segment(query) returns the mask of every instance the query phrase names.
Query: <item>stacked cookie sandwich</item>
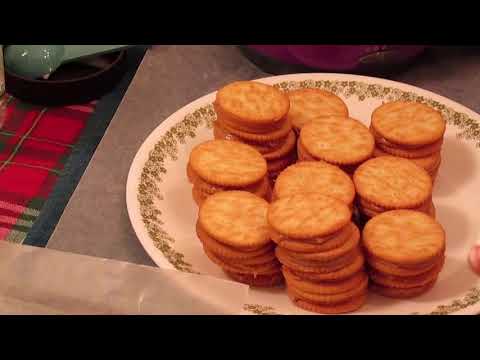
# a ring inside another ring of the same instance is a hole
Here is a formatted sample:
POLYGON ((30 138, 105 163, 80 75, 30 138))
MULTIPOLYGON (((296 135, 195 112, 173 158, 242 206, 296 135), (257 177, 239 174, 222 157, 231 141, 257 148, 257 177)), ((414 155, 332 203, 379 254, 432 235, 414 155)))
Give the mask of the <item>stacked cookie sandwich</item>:
POLYGON ((410 159, 418 165, 422 167, 429 173, 434 181, 436 177, 441 163, 441 149, 446 128, 446 123, 441 114, 441 113, 422 103, 397 101, 386 103, 379 107, 372 113, 370 129, 375 136, 376 144, 375 156, 381 156, 387 154, 406 158, 410 159))
POLYGON ((358 167, 353 176, 353 180, 357 194, 357 206, 361 213, 367 218, 371 218, 383 212, 394 209, 408 209, 420 211, 435 217, 435 209, 432 200, 432 180, 428 173, 424 169, 407 159, 391 156, 381 156, 367 161, 358 167))
POLYGON ((433 287, 444 264, 445 252, 445 233, 441 225, 431 217, 417 211, 407 210, 393 210, 381 214, 370 220, 365 226, 363 232, 363 243, 366 254, 368 269, 372 290, 382 295, 397 298, 407 298, 417 296, 424 293, 433 287))
POLYGON ((274 255, 274 244, 270 239, 267 218, 268 203, 257 196, 245 191, 227 191, 217 193, 207 198, 200 208, 196 228, 197 234, 203 245, 204 251, 211 261, 218 265, 234 280, 254 286, 260 286, 267 287, 276 285, 283 282, 280 264, 274 255))
POLYGON ((218 91, 215 99, 214 106, 217 115, 217 119, 214 124, 214 137, 218 139, 237 140, 255 147, 267 161, 269 177, 274 180, 281 171, 296 160, 296 137, 288 120, 287 115, 290 108, 290 101, 286 94, 272 86, 252 81, 238 81, 227 85, 218 91))
POLYGON ((287 292, 294 303, 301 308, 311 311, 322 313, 340 313, 352 311, 359 308, 365 302, 368 280, 363 268, 363 257, 359 248, 360 236, 359 230, 351 221, 351 211, 345 203, 332 197, 326 196, 316 193, 303 193, 279 199, 272 203, 268 210, 268 221, 271 239, 277 244, 276 255, 278 259, 282 264, 282 269, 287 285, 287 292))
POLYGON ((189 181, 193 184, 192 193, 195 202, 199 205, 209 196, 217 192, 232 190, 241 190, 250 192, 259 196, 265 199, 270 199, 271 193, 271 189, 267 174, 267 168, 266 161, 256 149, 248 145, 236 141, 218 140, 210 140, 198 145, 191 151, 189 161, 187 167, 187 174, 189 181))

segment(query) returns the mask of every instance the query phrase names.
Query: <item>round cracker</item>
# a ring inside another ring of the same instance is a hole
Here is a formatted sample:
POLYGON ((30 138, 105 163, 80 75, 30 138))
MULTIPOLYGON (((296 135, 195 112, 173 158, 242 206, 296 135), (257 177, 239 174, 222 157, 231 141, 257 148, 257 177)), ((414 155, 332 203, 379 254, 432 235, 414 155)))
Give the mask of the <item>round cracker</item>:
POLYGON ((220 140, 211 140, 198 145, 191 151, 189 163, 196 174, 205 181, 214 184, 226 186, 246 186, 259 181, 266 175, 267 169, 267 165, 265 160, 257 150, 250 146, 236 141, 220 140))
POLYGON ((297 157, 296 158, 296 153, 293 151, 284 156, 276 159, 268 160, 267 161, 267 170, 269 174, 278 172, 279 173, 281 172, 287 167, 296 161, 297 157))
POLYGON ((430 216, 418 211, 406 210, 391 210, 376 216, 367 222, 363 230, 363 244, 367 252, 379 259, 396 264, 415 264, 432 262, 445 250, 445 232, 442 226, 430 216))
POLYGON ((287 197, 298 193, 309 192, 318 192, 325 195, 330 196, 342 201, 349 206, 353 202, 355 195, 355 190, 354 185, 351 179, 346 173, 336 166, 323 162, 303 161, 290 166, 283 171, 278 177, 275 184, 274 189, 275 197, 280 198, 287 197))
POLYGON ((261 248, 254 250, 239 250, 230 246, 221 243, 217 241, 208 235, 202 228, 198 220, 196 226, 196 232, 198 237, 205 247, 209 249, 211 252, 220 257, 230 259, 233 261, 237 260, 241 260, 259 257, 268 253, 274 252, 274 244, 270 243, 261 248))
POLYGON ((198 220, 203 230, 210 236, 217 241, 239 249, 257 249, 262 247, 270 242, 267 218, 268 202, 261 198, 248 192, 240 191, 229 191, 227 192, 219 192, 207 198, 200 209, 198 220))
POLYGON ((269 275, 257 275, 237 273, 228 271, 225 271, 226 274, 235 281, 249 285, 253 287, 272 287, 277 286, 283 284, 284 280, 282 273, 280 272, 269 275))
POLYGON ((204 246, 203 248, 205 253, 210 260, 214 263, 219 266, 225 271, 227 271, 244 274, 261 275, 270 275, 278 273, 280 271, 281 267, 277 261, 273 261, 269 263, 257 265, 247 265, 232 263, 228 263, 216 255, 204 246))
POLYGON ((356 258, 361 251, 357 248, 350 252, 338 258, 329 261, 321 262, 310 262, 302 261, 296 258, 292 258, 289 253, 289 252, 282 248, 278 247, 274 250, 276 255, 281 264, 286 266, 290 268, 295 271, 303 272, 308 273, 329 273, 337 271, 347 266, 353 262, 356 258))
POLYGON ((343 202, 334 198, 317 193, 302 193, 279 199, 270 204, 267 217, 269 225, 276 231, 283 235, 296 239, 306 239, 314 237, 319 237, 334 233, 348 224, 351 218, 351 212, 348 206, 343 202))
POLYGON ((367 261, 369 267, 388 275, 392 275, 398 277, 408 277, 420 275, 430 271, 441 262, 444 263, 444 255, 440 255, 438 259, 430 263, 423 264, 422 266, 412 267, 402 267, 402 266, 384 261, 372 256, 368 256, 367 261))
POLYGON ((192 187, 192 198, 199 208, 200 207, 208 196, 202 192, 197 189, 196 187, 192 187))
POLYGON ((378 142, 375 144, 378 148, 391 155, 396 156, 403 157, 411 159, 426 157, 440 151, 442 147, 443 143, 443 138, 435 143, 418 148, 412 149, 403 148, 391 146, 378 142))
POLYGON ((315 158, 310 154, 306 151, 306 150, 302 145, 300 141, 298 139, 297 144, 297 153, 299 161, 319 161, 319 160, 315 158))
POLYGON ((314 253, 328 251, 340 247, 350 238, 356 227, 356 224, 351 223, 338 232, 325 238, 314 239, 314 241, 296 240, 280 235, 271 229, 270 235, 272 240, 279 246, 294 253, 296 252, 301 253, 314 253))
POLYGON ((312 119, 323 116, 334 115, 348 117, 348 108, 341 98, 331 92, 319 89, 308 88, 306 89, 298 89, 287 93, 290 100, 290 108, 287 117, 296 129, 300 129, 312 119))
POLYGON ((357 297, 353 298, 341 303, 326 305, 311 302, 303 300, 292 293, 288 293, 289 296, 294 304, 303 309, 307 311, 314 312, 322 314, 338 314, 349 313, 359 309, 365 304, 367 296, 365 293, 357 297))
POLYGON ((284 156, 285 156, 293 151, 296 145, 296 136, 294 132, 290 131, 283 143, 279 145, 279 146, 275 148, 271 148, 271 151, 262 154, 267 161, 270 160, 278 159, 284 156))
POLYGON ((236 81, 225 86, 217 91, 215 103, 220 106, 225 113, 232 117, 240 120, 245 123, 254 124, 268 124, 273 123, 285 117, 289 110, 290 106, 290 102, 287 95, 273 86, 253 81, 236 81))
POLYGON ((289 251, 289 255, 294 258, 305 261, 326 261, 338 258, 352 251, 357 248, 360 242, 360 232, 357 226, 352 223, 353 229, 351 234, 345 242, 341 245, 335 248, 328 250, 320 252, 310 253, 306 253, 291 251, 289 251))
POLYGON ((352 298, 359 296, 365 293, 368 286, 368 276, 363 276, 358 285, 354 288, 340 293, 330 294, 322 294, 304 291, 295 286, 290 282, 286 278, 287 286, 288 290, 297 297, 304 300, 324 304, 330 304, 341 303, 347 301, 352 298))
POLYGON ((300 278, 300 277, 287 270, 284 272, 284 276, 288 285, 289 284, 293 285, 294 287, 306 292, 317 294, 335 294, 345 292, 356 288, 360 286, 367 276, 367 275, 364 271, 360 271, 348 278, 337 281, 331 282, 314 282, 300 278))
POLYGON ((364 256, 359 252, 352 262, 339 269, 335 271, 318 273, 308 272, 304 272, 282 265, 282 271, 289 271, 295 275, 303 279, 313 281, 336 281, 347 278, 351 276, 359 271, 364 269, 364 256))
POLYGON ((393 298, 397 298, 402 299, 415 297, 423 294, 432 288, 435 284, 437 279, 435 279, 427 284, 422 286, 410 288, 398 288, 388 287, 377 284, 372 281, 369 287, 371 291, 383 296, 393 298))
POLYGON ((408 289, 426 285, 431 282, 435 280, 438 276, 443 266, 443 261, 438 263, 430 270, 424 273, 412 276, 404 277, 399 277, 392 275, 386 274, 370 269, 369 274, 370 279, 377 284, 387 287, 408 289))
MULTIPOLYGON (((358 204, 362 210, 368 210, 377 214, 387 211, 391 210, 392 209, 385 208, 374 203, 368 201, 360 197, 358 200, 358 204)), ((430 210, 432 202, 432 198, 428 198, 425 202, 414 208, 410 208, 410 210, 420 211, 426 213, 430 210)))
POLYGON ((251 129, 236 123, 232 120, 222 115, 222 110, 217 110, 219 113, 215 122, 218 126, 226 132, 245 140, 257 143, 280 140, 280 139, 285 138, 292 129, 291 123, 285 119, 278 121, 275 125, 262 128, 260 133, 256 128, 251 129))
POLYGON ((321 160, 334 164, 345 165, 351 165, 360 163, 371 157, 375 146, 375 141, 373 136, 366 126, 357 120, 350 118, 336 116, 322 117, 318 121, 314 119, 310 122, 302 127, 299 140, 306 152, 315 158, 321 160))
POLYGON ((375 132, 387 140, 398 145, 417 146, 432 144, 442 138, 446 129, 446 122, 440 112, 424 104, 416 102, 410 102, 396 101, 383 104, 372 112, 371 125, 375 132))
POLYGON ((253 147, 262 154, 270 152, 275 149, 280 148, 286 139, 273 140, 269 140, 268 142, 255 142, 250 140, 244 139, 238 136, 233 134, 225 129, 220 125, 219 126, 219 121, 214 121, 213 126, 213 131, 214 139, 221 140, 232 140, 244 143, 253 147))
MULTIPOLYGON (((428 172, 433 171, 438 167, 441 161, 441 155, 440 150, 429 155, 424 157, 414 158, 408 159, 423 168, 428 172)), ((386 156, 390 156, 393 154, 390 154, 377 147, 376 147, 373 154, 374 157, 386 156)))
POLYGON ((414 208, 425 202, 432 194, 432 180, 427 171, 409 160, 402 158, 390 156, 381 156, 367 161, 358 167, 353 176, 354 185, 359 196, 372 203, 388 209, 403 208, 414 208))

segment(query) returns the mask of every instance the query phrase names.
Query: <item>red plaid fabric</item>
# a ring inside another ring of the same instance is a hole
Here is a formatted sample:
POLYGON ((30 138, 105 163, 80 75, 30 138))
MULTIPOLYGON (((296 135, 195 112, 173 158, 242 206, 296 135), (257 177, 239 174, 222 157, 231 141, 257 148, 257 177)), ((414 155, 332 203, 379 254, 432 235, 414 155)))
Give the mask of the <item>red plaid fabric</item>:
POLYGON ((44 108, 24 103, 11 97, 7 97, 7 102, 4 116, 0 125, 0 239, 18 243, 22 243, 33 225, 58 178, 62 173, 65 163, 87 122, 90 115, 94 110, 96 101, 88 104, 51 108, 44 108))

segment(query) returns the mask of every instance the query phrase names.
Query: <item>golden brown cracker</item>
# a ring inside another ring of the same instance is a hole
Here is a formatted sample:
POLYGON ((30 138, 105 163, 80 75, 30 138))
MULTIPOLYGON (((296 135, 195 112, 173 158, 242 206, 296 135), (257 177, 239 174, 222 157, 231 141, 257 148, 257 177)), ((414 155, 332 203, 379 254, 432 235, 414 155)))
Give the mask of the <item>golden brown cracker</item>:
POLYGON ((270 141, 274 141, 284 139, 292 129, 291 123, 286 119, 282 119, 273 124, 268 124, 259 129, 255 127, 250 127, 239 123, 235 120, 222 115, 222 111, 218 110, 219 114, 215 122, 227 133, 238 137, 242 139, 256 143, 262 143, 270 141))
POLYGON ((223 87, 217 92, 215 102, 228 115, 245 123, 254 125, 259 124, 271 124, 285 117, 289 110, 290 106, 290 101, 287 95, 273 86, 254 81, 236 81, 223 87))
POLYGON ((286 279, 287 285, 290 284, 296 288, 303 291, 310 293, 327 295, 330 294, 335 294, 344 292, 358 288, 365 281, 367 277, 366 273, 362 271, 358 272, 350 277, 342 280, 326 282, 314 282, 300 278, 300 277, 288 271, 284 271, 284 276, 286 279))
POLYGON ((360 271, 364 269, 364 256, 359 252, 356 256, 352 261, 352 262, 334 271, 326 272, 320 272, 316 273, 312 272, 304 272, 290 268, 287 266, 283 265, 282 268, 283 271, 289 271, 295 275, 303 279, 313 281, 336 281, 347 278, 360 271))
POLYGON ((230 191, 226 192, 220 192, 210 196, 204 202, 199 211, 199 222, 203 230, 210 236, 219 242, 240 249, 256 249, 261 248, 270 242, 268 225, 266 217, 268 207, 268 203, 263 199, 248 192, 240 191, 230 191))
POLYGON ((412 159, 426 157, 438 152, 440 152, 443 144, 443 139, 442 139, 432 144, 428 145, 419 148, 409 149, 405 147, 400 147, 390 146, 381 142, 377 142, 376 147, 385 152, 393 156, 397 156, 412 159))
POLYGON ((375 132, 384 138, 393 143, 401 145, 414 146, 425 145, 430 144, 442 138, 446 129, 446 122, 440 112, 423 103, 413 102, 393 101, 382 105, 373 111, 371 119, 371 125, 375 132))
POLYGON ((342 268, 347 266, 353 262, 356 258, 360 251, 357 249, 338 258, 329 261, 321 262, 309 262, 300 260, 296 258, 291 257, 288 251, 279 247, 275 248, 275 253, 281 264, 290 268, 295 271, 310 273, 329 273, 337 271, 342 268))
POLYGON ((277 286, 283 284, 284 280, 282 273, 277 273, 270 275, 259 275, 255 276, 250 274, 245 274, 226 271, 224 272, 235 281, 249 285, 253 287, 272 287, 277 286))
MULTIPOLYGON (((361 198, 358 199, 358 204, 361 210, 368 213, 372 213, 376 215, 375 216, 383 212, 391 210, 378 205, 377 205, 366 200, 361 198)), ((432 200, 430 197, 427 201, 414 208, 410 208, 410 210, 420 211, 425 213, 429 213, 432 209, 432 200)))
POLYGON ((216 255, 204 246, 203 248, 205 253, 210 260, 214 263, 219 266, 225 271, 226 271, 244 274, 263 275, 270 275, 278 273, 281 268, 278 262, 274 261, 265 264, 255 265, 246 265, 234 263, 227 262, 216 255))
POLYGON ((404 299, 419 296, 425 293, 431 289, 436 283, 436 279, 422 286, 411 288, 405 289, 407 288, 399 288, 387 287, 377 284, 372 281, 370 284, 369 289, 373 292, 386 297, 404 299))
POLYGON ((328 251, 342 246, 351 236, 356 226, 352 223, 339 231, 327 237, 317 239, 317 238, 305 240, 297 240, 288 238, 273 231, 270 232, 271 239, 279 246, 293 253, 297 252, 300 253, 312 253, 328 251))
POLYGON ((445 232, 442 226, 430 216, 418 211, 408 210, 392 210, 381 214, 368 221, 363 230, 363 245, 366 251, 373 256, 391 263, 403 265, 425 263, 432 261, 440 255, 445 250, 445 232))
POLYGON ((284 169, 295 162, 297 158, 295 152, 291 152, 283 156, 283 157, 271 160, 267 160, 267 169, 270 176, 271 173, 275 173, 283 171, 284 169))
POLYGON ((391 209, 398 208, 414 208, 427 201, 432 196, 432 180, 428 172, 411 161, 403 158, 388 156, 381 156, 367 161, 358 167, 353 176, 354 184, 358 195, 367 201, 373 203, 382 207, 391 209))
POLYGON ((204 200, 208 197, 204 193, 198 190, 198 188, 194 187, 192 187, 192 197, 195 203, 200 207, 203 204, 204 200))
POLYGON ((198 237, 205 247, 207 247, 211 252, 220 257, 234 260, 237 259, 246 259, 260 256, 264 255, 268 253, 274 252, 274 244, 270 243, 256 250, 239 250, 235 248, 221 243, 217 241, 207 234, 202 228, 198 220, 196 226, 196 232, 198 237))
POLYGON ((228 131, 222 126, 221 126, 219 121, 214 121, 213 125, 213 129, 214 139, 221 140, 231 140, 240 142, 244 143, 253 147, 263 155, 265 153, 269 153, 278 149, 285 143, 285 137, 277 140, 272 140, 261 142, 256 142, 246 139, 240 137, 228 131))
POLYGON ((352 251, 359 246, 360 240, 360 232, 356 226, 352 223, 353 230, 351 234, 345 242, 339 246, 335 248, 319 252, 311 253, 306 253, 293 251, 289 250, 289 255, 293 258, 306 261, 310 261, 314 262, 319 261, 327 261, 338 258, 352 251))
POLYGON ((267 165, 265 160, 259 152, 250 146, 236 141, 220 140, 210 140, 196 146, 191 152, 189 162, 194 172, 201 178, 209 183, 224 186, 246 186, 259 181, 266 175, 267 169, 267 165))
POLYGON ((353 312, 361 308, 365 304, 367 296, 365 293, 357 297, 348 300, 342 303, 331 304, 327 305, 306 301, 302 299, 291 293, 288 294, 294 304, 299 307, 307 311, 314 312, 322 314, 340 314, 353 312))
POLYGON ((290 132, 287 136, 283 144, 276 148, 272 148, 272 151, 268 152, 262 154, 267 161, 281 158, 293 152, 295 148, 296 144, 296 136, 294 132, 290 130, 290 132))
POLYGON ((330 116, 331 117, 324 117, 318 121, 313 120, 302 127, 300 134, 299 141, 306 152, 315 158, 337 165, 349 165, 361 163, 372 156, 375 146, 375 141, 373 136, 366 126, 357 120, 350 118, 330 116))
MULTIPOLYGON (((413 158, 409 159, 412 161, 416 164, 420 166, 429 172, 436 169, 439 165, 441 160, 441 156, 440 151, 437 151, 425 157, 413 158)), ((376 147, 374 151, 374 157, 385 156, 390 156, 392 155, 376 147)))
POLYGON ((367 289, 368 285, 368 277, 364 276, 360 281, 358 285, 354 288, 340 293, 328 294, 322 294, 310 292, 305 291, 298 288, 291 283, 287 277, 286 280, 288 291, 298 298, 306 301, 324 304, 331 304, 340 303, 344 302, 361 295, 365 293, 367 289))
POLYGON ((349 205, 353 202, 355 195, 355 188, 351 179, 346 173, 336 166, 323 162, 303 161, 290 166, 283 171, 277 179, 274 189, 275 197, 278 198, 287 197, 298 193, 309 192, 318 192, 338 199, 349 205))
POLYGON ((443 266, 443 261, 438 263, 430 270, 421 274, 405 277, 401 277, 387 274, 370 269, 368 273, 371 280, 377 284, 387 287, 400 288, 413 288, 425 285, 435 280, 438 276, 443 266))
POLYGON ((308 152, 302 145, 300 141, 298 139, 297 144, 297 154, 299 161, 311 161, 315 162, 316 161, 320 161, 320 160, 315 158, 310 154, 308 152))
POLYGON ((437 266, 440 262, 443 263, 444 261, 444 256, 442 253, 438 258, 434 259, 434 261, 422 264, 419 266, 411 267, 413 266, 408 267, 402 266, 379 259, 371 255, 367 257, 367 262, 369 267, 374 269, 385 274, 392 275, 398 277, 408 277, 420 275, 428 272, 437 266))
POLYGON ((325 90, 310 88, 298 89, 287 93, 290 100, 290 109, 287 116, 288 118, 296 129, 300 129, 313 118, 317 118, 322 116, 337 115, 347 117, 348 115, 348 108, 341 98, 334 94, 325 90))
POLYGON ((351 212, 348 206, 340 200, 317 193, 302 193, 279 199, 270 204, 267 215, 269 226, 279 233, 295 239, 304 239, 329 235, 339 230, 348 224, 351 218, 351 212))

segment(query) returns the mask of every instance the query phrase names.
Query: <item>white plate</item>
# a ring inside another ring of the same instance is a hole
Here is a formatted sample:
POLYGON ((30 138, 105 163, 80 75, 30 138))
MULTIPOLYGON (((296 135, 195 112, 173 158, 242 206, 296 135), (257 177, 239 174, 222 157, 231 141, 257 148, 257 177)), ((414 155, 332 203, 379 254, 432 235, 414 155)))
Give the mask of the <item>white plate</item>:
MULTIPOLYGON (((467 261, 469 250, 478 238, 478 226, 480 213, 480 115, 453 101, 425 90, 404 84, 377 78, 340 74, 295 74, 283 76, 271 77, 257 80, 269 84, 277 84, 282 90, 300 87, 320 87, 336 93, 347 103, 351 116, 369 125, 371 112, 383 102, 399 99, 425 102, 442 112, 448 122, 442 153, 442 164, 435 186, 433 199, 437 210, 437 218, 445 228, 447 236, 446 263, 435 287, 425 295, 409 300, 395 300, 369 294, 367 304, 355 314, 413 314, 446 313, 467 314, 480 313, 480 278, 471 271, 467 261)), ((186 176, 186 166, 191 149, 197 144, 212 138, 211 122, 216 118, 211 104, 215 97, 215 93, 211 93, 183 107, 160 124, 148 137, 140 148, 132 164, 127 181, 127 206, 132 225, 141 243, 149 255, 158 266, 226 278, 222 271, 205 256, 195 232, 197 208, 192 199, 191 188, 186 176)), ((249 304, 245 304, 245 313, 307 314, 308 313, 292 305, 283 289, 267 290, 251 289, 249 304)))

